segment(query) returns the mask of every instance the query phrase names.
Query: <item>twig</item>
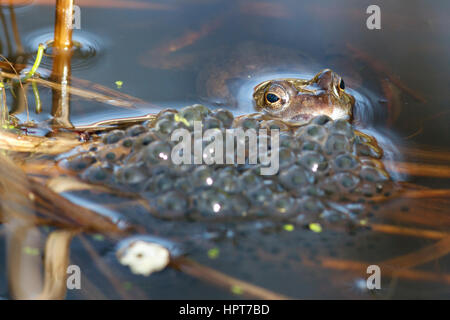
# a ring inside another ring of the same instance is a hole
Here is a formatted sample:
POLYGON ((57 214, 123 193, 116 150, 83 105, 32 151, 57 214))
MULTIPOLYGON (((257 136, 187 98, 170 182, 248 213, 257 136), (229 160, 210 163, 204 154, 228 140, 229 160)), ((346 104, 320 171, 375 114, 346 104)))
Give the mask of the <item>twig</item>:
POLYGON ((279 294, 266 289, 235 278, 200 264, 190 259, 182 257, 182 258, 175 259, 170 263, 174 268, 180 271, 203 281, 217 285, 231 291, 232 287, 237 287, 241 289, 243 295, 254 299, 277 300, 285 300, 290 298, 284 295, 279 294))
POLYGON ((392 234, 407 236, 419 237, 431 239, 441 239, 446 237, 450 237, 450 233, 433 230, 427 230, 407 227, 399 226, 384 224, 369 224, 373 231, 378 232, 392 234))
MULTIPOLYGON (((381 265, 395 269, 403 269, 410 268, 430 262, 446 255, 450 252, 450 237, 445 237, 445 238, 432 245, 422 248, 414 252, 401 256, 381 262, 380 265, 381 265)), ((447 282, 450 283, 450 276, 447 276, 449 281, 447 282)))
POLYGON ((398 173, 408 174, 414 176, 434 177, 441 178, 450 178, 450 167, 448 166, 419 163, 407 162, 390 161, 386 161, 385 164, 390 166, 388 167, 398 173))
MULTIPOLYGON (((399 272, 396 270, 394 270, 390 267, 384 268, 382 264, 376 264, 379 265, 384 275, 406 279, 416 281, 432 281, 440 283, 450 284, 450 274, 435 274, 428 272, 414 270, 404 269, 399 272)), ((322 267, 331 269, 358 272, 366 275, 366 270, 368 266, 374 264, 369 262, 364 262, 343 260, 325 257, 320 259, 322 267)))

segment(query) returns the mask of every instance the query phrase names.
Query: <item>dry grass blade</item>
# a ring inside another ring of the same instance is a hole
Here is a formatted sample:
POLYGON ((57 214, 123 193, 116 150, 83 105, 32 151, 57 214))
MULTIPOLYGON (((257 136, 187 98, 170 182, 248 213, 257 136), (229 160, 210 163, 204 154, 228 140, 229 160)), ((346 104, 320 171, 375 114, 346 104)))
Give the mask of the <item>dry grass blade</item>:
POLYGON ((450 167, 448 166, 429 164, 423 163, 407 162, 389 161, 385 161, 386 165, 394 170, 398 173, 402 173, 407 174, 413 176, 423 177, 446 178, 450 178, 450 167))
POLYGON ((59 154, 70 150, 82 143, 77 139, 57 138, 52 138, 33 136, 19 135, 5 131, 0 131, 0 149, 18 152, 43 153, 44 154, 59 154))
POLYGON ((121 228, 108 217, 99 214, 86 208, 75 204, 48 188, 36 182, 31 179, 31 190, 34 195, 36 204, 42 213, 46 218, 58 221, 65 227, 73 228, 75 227, 80 228, 84 231, 107 233, 121 234, 125 235, 129 232, 129 228, 121 228))
POLYGON ((44 287, 42 293, 36 298, 42 300, 47 300, 64 299, 66 294, 67 286, 66 280, 67 276, 67 269, 69 264, 70 250, 70 245, 72 238, 79 232, 71 230, 61 230, 52 232, 47 239, 45 251, 45 268, 44 287))
POLYGON ((79 228, 85 231, 119 234, 124 235, 128 233, 130 226, 126 227, 120 227, 110 218, 78 205, 68 200, 44 185, 41 184, 32 178, 26 176, 23 171, 8 159, 8 158, 1 156, 0 177, 3 177, 0 181, 0 220, 4 221, 10 218, 15 218, 20 217, 31 222, 43 222, 62 227, 75 228, 79 228))
POLYGON ((405 147, 399 146, 401 154, 418 160, 427 161, 434 161, 438 162, 440 161, 450 163, 450 152, 446 149, 438 149, 440 148, 431 149, 427 146, 415 147, 417 148, 411 147, 405 147))
POLYGON ((129 124, 133 124, 146 121, 148 120, 152 121, 156 119, 157 115, 155 114, 146 114, 148 115, 141 116, 121 118, 112 119, 99 121, 88 125, 75 127, 74 130, 79 131, 83 131, 83 132, 107 130, 111 129, 117 126, 125 125, 129 124))
POLYGON ((424 264, 442 257, 446 255, 450 252, 450 236, 442 239, 434 244, 420 249, 414 252, 398 257, 380 263, 380 265, 391 268, 396 269, 412 268, 413 267, 424 264))
POLYGON ((384 224, 370 224, 373 231, 385 233, 392 234, 417 237, 432 239, 436 239, 438 240, 446 237, 450 237, 450 233, 433 230, 428 230, 406 227, 399 226, 384 224))
MULTIPOLYGON (((68 93, 74 95, 87 99, 96 101, 118 107, 130 108, 134 108, 135 106, 133 102, 122 100, 103 94, 83 89, 67 86, 66 88, 68 93)), ((46 80, 38 78, 31 78, 26 81, 29 82, 34 82, 43 86, 51 88, 56 90, 60 90, 63 88, 60 84, 46 80)), ((1 71, 0 76, 5 78, 18 80, 21 78, 17 75, 1 71)))

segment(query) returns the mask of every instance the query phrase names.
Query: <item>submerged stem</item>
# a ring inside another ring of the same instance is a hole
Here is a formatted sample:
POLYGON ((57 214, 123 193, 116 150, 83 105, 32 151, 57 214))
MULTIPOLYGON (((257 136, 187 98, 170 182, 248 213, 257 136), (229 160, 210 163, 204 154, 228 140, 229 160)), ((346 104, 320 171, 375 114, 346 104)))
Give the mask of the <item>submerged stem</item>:
POLYGON ((36 71, 39 67, 42 60, 43 54, 45 49, 45 45, 43 44, 39 44, 36 58, 34 63, 31 69, 21 80, 23 82, 27 81, 29 79, 34 75, 36 71))

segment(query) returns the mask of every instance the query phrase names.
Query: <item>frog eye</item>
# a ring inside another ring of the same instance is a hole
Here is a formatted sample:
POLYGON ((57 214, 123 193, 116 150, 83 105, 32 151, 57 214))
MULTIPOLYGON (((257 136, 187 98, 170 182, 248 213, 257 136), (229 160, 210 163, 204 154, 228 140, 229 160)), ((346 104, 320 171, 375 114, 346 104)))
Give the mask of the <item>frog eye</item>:
POLYGON ((273 93, 268 93, 267 92, 266 97, 267 102, 272 103, 274 103, 280 100, 280 97, 277 95, 273 93))
POLYGON ((345 88, 345 83, 343 79, 341 79, 339 86, 341 90, 344 90, 345 88))

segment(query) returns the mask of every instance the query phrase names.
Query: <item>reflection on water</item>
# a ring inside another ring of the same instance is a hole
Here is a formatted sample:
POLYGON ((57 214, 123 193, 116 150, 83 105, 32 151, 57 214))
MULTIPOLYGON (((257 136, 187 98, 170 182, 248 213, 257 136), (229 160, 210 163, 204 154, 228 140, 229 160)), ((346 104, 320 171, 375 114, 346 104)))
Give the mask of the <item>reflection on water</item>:
MULTIPOLYGON (((343 2, 321 1, 320 5, 310 1, 286 0, 274 2, 248 1, 142 1, 115 8, 109 7, 106 1, 92 2, 82 7, 82 30, 74 30, 74 40, 82 44, 82 49, 72 57, 72 78, 89 80, 90 84, 75 83, 90 89, 93 83, 134 96, 150 103, 136 103, 136 109, 120 108, 71 96, 71 120, 74 125, 83 125, 110 118, 141 115, 170 107, 178 108, 200 101, 211 107, 228 107, 237 115, 254 112, 250 97, 254 86, 264 80, 283 77, 309 78, 323 68, 331 68, 342 76, 357 101, 356 119, 362 131, 375 136, 385 151, 386 158, 409 162, 423 160, 415 154, 401 152, 402 148, 415 144, 433 146, 438 150, 449 146, 448 111, 449 63, 448 20, 445 14, 450 5, 447 1, 398 1, 382 4, 382 30, 370 31, 365 27, 365 9, 371 3, 354 0, 343 2), (348 45, 368 54, 369 60, 359 59, 348 45), (400 87, 399 83, 426 99, 422 102, 400 87), (392 73, 399 82, 395 83, 387 72, 392 73), (120 81, 124 84, 119 89, 115 81, 120 81)), ((374 210, 374 230, 352 235, 331 231, 320 234, 277 231, 261 236, 260 226, 240 232, 242 237, 228 241, 227 227, 195 227, 205 238, 191 239, 189 255, 199 262, 234 276, 292 297, 308 297, 371 298, 370 294, 361 291, 358 282, 365 275, 361 261, 384 261, 413 252, 427 246, 444 254, 450 225, 443 215, 448 214, 448 204, 443 200, 400 199, 374 210), (215 246, 220 247, 220 256, 214 260, 206 253, 215 246), (435 233, 421 233, 415 229, 432 229, 435 233), (397 224, 407 229, 394 229, 397 224), (219 239, 218 244, 206 240, 219 239)), ((86 287, 80 292, 68 292, 68 298, 97 297, 119 298, 128 297, 175 298, 197 298, 232 298, 236 296, 171 269, 144 279, 129 274, 115 259, 115 239, 86 238, 75 237, 71 245, 73 263, 81 264, 86 272, 86 287)), ((1 0, 0 52, 10 60, 30 67, 38 44, 52 37, 53 7, 39 1, 15 10, 18 29, 14 38, 10 11, 1 0)), ((413 298, 448 297, 448 256, 429 264, 414 256, 401 262, 415 266, 412 260, 421 266, 421 271, 413 271, 397 283, 385 278, 381 297, 413 298)), ((40 89, 43 111, 39 116, 31 111, 30 118, 38 122, 48 119, 53 103, 50 89, 40 89)), ((111 204, 120 200, 107 199, 114 208, 105 208, 129 215, 140 221, 146 212, 137 206, 133 213, 127 208, 111 204)), ((154 223, 153 231, 160 234, 181 227, 173 222, 162 223, 146 217, 145 223, 154 223)), ((448 180, 412 177, 410 181, 448 189, 448 180)), ((46 58, 40 71, 43 77, 50 75, 51 60, 46 58)), ((0 297, 9 295, 4 281, 0 281, 0 297)), ((6 264, 1 260, 1 277, 6 274, 6 264)), ((439 162, 433 158, 430 162, 447 165, 449 159, 439 162)), ((0 235, 10 232, 0 225, 0 235)), ((23 122, 27 116, 23 111, 18 117, 23 122)), ((390 170, 396 179, 405 177, 390 170)), ((34 273, 36 283, 42 280, 34 273)), ((34 99, 30 91, 29 102, 34 99)))
MULTIPOLYGON (((73 72, 74 70, 93 68, 98 60, 101 59, 103 51, 107 46, 106 42, 90 33, 83 30, 75 31, 72 38, 74 44, 73 53, 71 59, 73 72)), ((50 69, 52 65, 52 47, 51 43, 53 39, 53 31, 50 27, 45 29, 36 30, 26 35, 23 40, 28 53, 35 53, 36 50, 41 43, 47 44, 47 48, 45 53, 45 57, 41 63, 42 68, 50 69)))

